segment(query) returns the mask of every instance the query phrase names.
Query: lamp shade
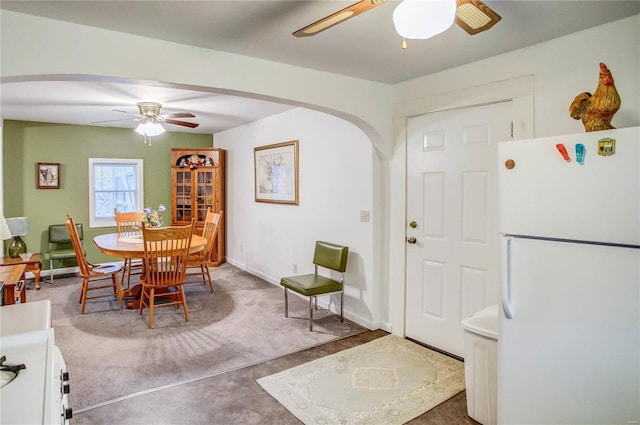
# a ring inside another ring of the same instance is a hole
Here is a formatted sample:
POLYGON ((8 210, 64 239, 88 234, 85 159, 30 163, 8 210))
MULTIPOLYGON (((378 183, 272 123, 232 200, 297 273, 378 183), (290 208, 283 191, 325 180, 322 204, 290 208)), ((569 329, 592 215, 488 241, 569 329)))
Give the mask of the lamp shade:
POLYGON ((434 36, 446 30, 453 24, 456 13, 456 0, 404 0, 395 9, 393 15, 394 26, 398 34, 407 39, 426 39, 434 36))
POLYGON ((28 234, 28 217, 14 217, 12 218, 7 218, 6 221, 12 236, 24 236, 28 234))
POLYGON ((0 224, 0 239, 5 240, 6 240, 12 237, 12 235, 7 223, 6 218, 5 220, 4 216, 0 216, 1 217, 0 224))

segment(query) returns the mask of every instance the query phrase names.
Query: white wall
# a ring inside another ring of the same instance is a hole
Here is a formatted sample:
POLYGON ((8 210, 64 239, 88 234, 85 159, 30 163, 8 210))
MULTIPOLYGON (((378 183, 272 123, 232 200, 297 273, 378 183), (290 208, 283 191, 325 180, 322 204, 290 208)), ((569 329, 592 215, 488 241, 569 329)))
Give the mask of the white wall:
MULTIPOLYGON (((622 20, 435 74, 394 85, 394 151, 390 166, 390 205, 406 205, 406 146, 404 128, 407 117, 455 107, 466 106, 503 99, 513 99, 516 107, 515 139, 584 132, 582 124, 569 117, 568 108, 575 96, 584 91, 594 92, 598 84, 599 62, 604 62, 612 72, 617 89, 622 99, 622 106, 612 121, 613 125, 620 128, 640 125, 640 14, 622 20)), ((403 208, 389 209, 390 254, 389 273, 389 317, 394 333, 404 333, 404 309, 405 277, 404 273, 406 221, 403 208)))
POLYGON ((299 274, 313 272, 312 258, 315 240, 325 240, 350 246, 346 278, 345 301, 345 316, 370 328, 379 328, 380 313, 375 311, 380 288, 375 288, 373 284, 374 262, 372 236, 372 222, 360 222, 360 211, 369 211, 373 219, 373 149, 368 137, 357 127, 341 119, 322 113, 300 108, 217 134, 214 139, 215 146, 227 150, 227 194, 225 215, 227 223, 227 261, 278 285, 282 276, 293 275, 293 265, 297 264, 299 274), (299 206, 254 202, 254 147, 299 140, 299 206))

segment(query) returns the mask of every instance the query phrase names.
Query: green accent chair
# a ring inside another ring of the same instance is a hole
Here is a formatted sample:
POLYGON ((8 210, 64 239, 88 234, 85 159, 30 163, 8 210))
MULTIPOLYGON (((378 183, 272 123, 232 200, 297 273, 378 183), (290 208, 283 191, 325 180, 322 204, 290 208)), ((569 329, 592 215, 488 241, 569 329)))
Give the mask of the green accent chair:
POLYGON ((317 309, 317 296, 327 294, 340 293, 340 321, 343 323, 344 273, 346 269, 348 253, 348 247, 322 241, 316 241, 313 262, 315 266, 315 272, 311 274, 300 275, 285 277, 281 278, 280 284, 284 286, 285 304, 285 317, 288 317, 288 289, 302 295, 309 297, 309 330, 313 331, 313 311, 314 307, 312 301, 315 301, 315 309, 317 309), (340 276, 339 280, 324 276, 318 273, 319 267, 332 271, 338 272, 340 276))
MULTIPOLYGON (((65 224, 49 225, 49 234, 48 238, 49 242, 49 250, 48 254, 49 260, 50 283, 53 283, 54 270, 53 266, 55 261, 61 261, 68 259, 76 258, 77 260, 76 254, 72 245, 71 238, 65 224)), ((81 223, 76 224, 79 239, 82 243, 83 237, 83 228, 81 223)))

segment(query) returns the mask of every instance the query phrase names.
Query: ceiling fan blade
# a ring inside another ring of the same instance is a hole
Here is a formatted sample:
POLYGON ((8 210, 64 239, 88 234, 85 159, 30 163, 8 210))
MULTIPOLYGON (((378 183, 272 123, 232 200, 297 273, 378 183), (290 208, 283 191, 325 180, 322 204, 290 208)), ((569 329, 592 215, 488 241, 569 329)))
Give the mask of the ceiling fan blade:
POLYGON ((358 2, 338 11, 294 32, 292 35, 300 37, 312 36, 339 23, 343 22, 348 19, 369 10, 386 2, 388 0, 362 0, 358 2))
POLYGON ((139 120, 143 118, 143 116, 129 111, 119 110, 113 109, 112 111, 116 112, 123 113, 130 115, 134 120, 139 120))
POLYGON ((182 113, 177 113, 165 114, 161 115, 162 117, 167 118, 192 118, 196 117, 194 114, 186 112, 180 112, 182 113))
POLYGON ((189 112, 182 112, 159 115, 161 104, 153 102, 139 102, 137 105, 141 114, 137 114, 122 110, 114 110, 112 111, 129 114, 132 118, 124 119, 120 119, 97 121, 92 122, 92 124, 104 123, 122 121, 140 121, 156 123, 164 123, 183 126, 191 128, 195 128, 199 126, 199 124, 185 121, 176 120, 171 118, 195 118, 196 116, 189 112))
POLYGON ((455 23, 471 35, 474 35, 478 33, 489 29, 495 24, 501 20, 501 16, 479 0, 456 0, 457 5, 455 23))
POLYGON ((200 125, 197 123, 193 123, 184 121, 180 121, 171 119, 165 119, 164 122, 168 124, 171 124, 194 128, 198 127, 200 125))
MULTIPOLYGON (((91 122, 91 124, 102 123, 114 122, 125 121, 132 121, 132 119, 118 119, 114 120, 109 120, 95 121, 91 122)), ((135 119, 133 119, 133 121, 138 121, 135 119)))

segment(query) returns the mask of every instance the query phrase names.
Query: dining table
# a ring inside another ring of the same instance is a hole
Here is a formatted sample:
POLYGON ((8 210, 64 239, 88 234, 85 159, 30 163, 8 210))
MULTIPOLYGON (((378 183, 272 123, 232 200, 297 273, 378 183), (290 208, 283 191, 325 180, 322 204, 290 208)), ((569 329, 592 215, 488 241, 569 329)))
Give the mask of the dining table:
MULTIPOLYGON (((93 242, 104 255, 126 259, 144 259, 144 247, 142 235, 133 235, 121 236, 117 233, 109 233, 96 236, 93 238, 93 242)), ((127 302, 127 307, 132 309, 139 308, 139 299, 142 292, 142 284, 137 284, 128 289, 123 291, 123 297, 130 297, 135 298, 131 301, 127 302)), ((189 253, 192 254, 203 250, 207 242, 207 238, 193 233, 189 253)))

